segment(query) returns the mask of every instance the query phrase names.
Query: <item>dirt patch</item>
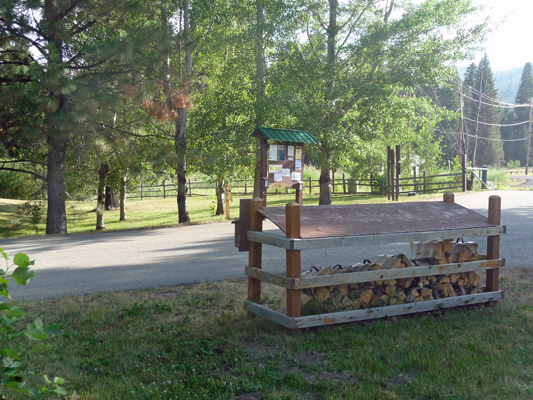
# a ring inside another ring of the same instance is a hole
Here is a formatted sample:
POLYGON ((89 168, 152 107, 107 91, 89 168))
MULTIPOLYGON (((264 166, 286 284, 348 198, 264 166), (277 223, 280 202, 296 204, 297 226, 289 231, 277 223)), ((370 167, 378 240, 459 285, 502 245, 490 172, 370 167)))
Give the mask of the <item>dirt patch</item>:
POLYGON ((356 376, 348 375, 342 372, 323 371, 318 374, 310 375, 303 377, 311 384, 315 384, 320 382, 323 383, 336 383, 341 382, 347 384, 353 384, 363 381, 360 377, 356 376))
POLYGON ((305 351, 307 352, 297 354, 293 354, 290 359, 298 364, 302 364, 315 363, 320 361, 323 357, 323 355, 319 353, 311 352, 305 351))

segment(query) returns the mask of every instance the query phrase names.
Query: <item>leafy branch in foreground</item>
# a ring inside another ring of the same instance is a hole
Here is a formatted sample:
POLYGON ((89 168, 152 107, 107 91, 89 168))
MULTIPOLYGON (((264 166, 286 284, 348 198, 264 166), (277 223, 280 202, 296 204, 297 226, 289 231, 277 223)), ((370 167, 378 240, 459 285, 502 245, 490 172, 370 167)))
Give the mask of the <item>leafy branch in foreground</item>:
MULTIPOLYGON (((30 388, 25 381, 23 359, 29 353, 35 353, 52 350, 52 346, 44 342, 61 327, 58 323, 44 328, 41 318, 35 318, 34 322, 22 327, 17 323, 26 316, 22 309, 8 303, 0 302, 0 398, 5 399, 4 394, 6 390, 18 391, 32 397, 40 397, 45 394, 52 393, 63 396, 68 392, 60 386, 66 382, 63 378, 56 377, 51 381, 45 374, 44 379, 47 385, 39 389, 30 388)), ((0 247, 0 253, 6 262, 6 269, 0 269, 0 294, 8 299, 11 299, 8 289, 10 283, 9 278, 18 285, 26 286, 31 278, 35 277, 34 271, 29 267, 35 264, 25 253, 17 253, 13 259, 13 264, 9 266, 9 259, 5 251, 0 247), (14 267, 16 267, 11 273, 10 270, 14 267)))

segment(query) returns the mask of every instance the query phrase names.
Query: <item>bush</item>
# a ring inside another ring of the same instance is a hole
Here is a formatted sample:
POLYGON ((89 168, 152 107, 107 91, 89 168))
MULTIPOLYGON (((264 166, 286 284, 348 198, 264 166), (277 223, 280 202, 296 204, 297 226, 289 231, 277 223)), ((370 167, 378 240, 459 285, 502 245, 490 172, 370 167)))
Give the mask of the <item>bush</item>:
MULTIPOLYGON (((52 350, 51 346, 44 342, 61 327, 57 324, 45 327, 39 317, 31 323, 22 326, 18 323, 25 315, 21 308, 14 306, 10 303, 0 302, 0 361, 0 398, 5 398, 4 394, 8 390, 21 392, 32 397, 40 397, 45 394, 52 393, 63 395, 67 393, 60 385, 65 383, 64 379, 56 377, 51 382, 45 374, 44 379, 47 386, 36 389, 29 387, 25 379, 23 361, 25 356, 29 353, 34 353, 52 350)), ((7 269, 0 269, 0 295, 11 299, 8 291, 10 280, 19 285, 26 286, 30 279, 35 277, 34 271, 29 267, 35 264, 26 254, 18 253, 13 257, 13 264, 9 266, 9 259, 6 253, 0 247, 0 253, 6 262, 7 269), (16 267, 10 274, 9 270, 16 267)))
POLYGON ((39 185, 30 175, 8 171, 0 171, 0 198, 19 199, 24 200, 31 199, 39 189, 39 185))

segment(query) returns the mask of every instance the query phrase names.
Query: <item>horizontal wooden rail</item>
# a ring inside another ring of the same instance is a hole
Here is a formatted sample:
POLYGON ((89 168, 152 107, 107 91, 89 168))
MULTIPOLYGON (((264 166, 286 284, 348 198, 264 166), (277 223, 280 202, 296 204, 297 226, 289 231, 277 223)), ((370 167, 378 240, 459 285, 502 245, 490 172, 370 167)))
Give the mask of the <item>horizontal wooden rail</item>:
POLYGON ((443 275, 455 273, 462 273, 500 268, 505 266, 505 259, 493 259, 489 260, 484 260, 440 265, 422 266, 384 270, 340 273, 324 276, 318 276, 298 278, 288 278, 277 274, 271 273, 255 268, 249 266, 245 267, 245 274, 250 277, 291 290, 309 288, 368 282, 379 280, 388 280, 419 277, 434 275, 443 275))
POLYGON ((477 294, 411 303, 358 310, 345 311, 292 318, 278 312, 256 303, 246 300, 244 306, 245 310, 290 329, 306 328, 320 326, 382 318, 444 309, 468 305, 499 301, 503 298, 503 291, 498 291, 481 293, 477 294))
POLYGON ((358 245, 368 245, 417 241, 440 240, 453 238, 498 236, 506 233, 506 226, 496 226, 494 227, 470 228, 451 230, 445 230, 425 232, 414 232, 372 235, 339 237, 308 239, 291 239, 277 235, 262 232, 252 231, 248 231, 246 236, 249 241, 270 245, 288 250, 304 250, 334 247, 344 247, 358 245))

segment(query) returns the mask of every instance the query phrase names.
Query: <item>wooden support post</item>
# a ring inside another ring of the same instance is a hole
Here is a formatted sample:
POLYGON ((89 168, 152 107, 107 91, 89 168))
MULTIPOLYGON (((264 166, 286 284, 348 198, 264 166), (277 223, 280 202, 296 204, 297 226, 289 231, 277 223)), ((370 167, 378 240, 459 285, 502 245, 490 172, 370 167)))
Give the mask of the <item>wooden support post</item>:
POLYGON ((387 146, 387 194, 388 200, 391 200, 391 154, 391 150, 390 146, 387 146))
POLYGON ((396 145, 396 196, 396 201, 399 201, 400 186, 400 182, 401 162, 400 149, 400 145, 396 145))
MULTIPOLYGON (((189 197, 192 197, 192 188, 191 181, 189 178, 189 187, 188 185, 189 193, 189 197)), ((187 190, 186 191, 187 193, 187 190)))
POLYGON ((370 177, 370 186, 371 194, 375 193, 374 192, 373 179, 373 172, 371 172, 370 177))
POLYGON ((143 198, 143 184, 141 181, 141 187, 140 185, 141 190, 140 197, 142 201, 143 198))
POLYGON ((247 195, 247 179, 245 176, 244 187, 244 194, 247 195))
POLYGON ((418 191, 416 179, 417 178, 416 175, 416 170, 417 166, 413 167, 413 191, 416 192, 418 191))
POLYGON ((427 184, 426 177, 426 171, 423 171, 423 193, 426 194, 427 189, 426 182, 427 184))
POLYGON ((313 178, 309 177, 309 193, 312 194, 312 179, 313 178))
POLYGON ((454 203, 454 194, 451 192, 445 192, 443 196, 443 201, 446 203, 454 203))
POLYGON ((335 191, 335 171, 333 171, 332 174, 332 192, 334 195, 335 191))
POLYGON ((226 197, 225 200, 225 207, 226 219, 229 220, 230 218, 230 202, 229 198, 226 197))
MULTIPOLYGON (((250 211, 250 230, 255 231, 262 232, 262 216, 257 212, 263 208, 264 200, 259 198, 255 198, 251 200, 250 211)), ((249 266, 256 268, 261 269, 262 265, 262 243, 250 242, 249 245, 249 266)), ((248 300, 256 303, 260 303, 261 295, 261 280, 249 277, 248 280, 248 300)), ((254 314, 248 313, 250 317, 254 314)))
POLYGON ((165 181, 163 181, 163 197, 166 198, 166 188, 165 181))
MULTIPOLYGON (((296 239, 300 238, 300 205, 297 203, 290 203, 286 205, 286 237, 289 238, 296 239)), ((301 251, 297 250, 286 250, 286 276, 289 278, 301 278, 301 251)), ((287 315, 290 317, 301 317, 301 290, 291 290, 287 289, 287 315)))
MULTIPOLYGON (((488 214, 488 222, 497 225, 501 225, 501 197, 493 195, 489 197, 488 214)), ((495 259, 500 258, 500 235, 496 236, 487 236, 487 259, 495 259)), ((488 270, 486 276, 486 287, 487 291, 497 291, 499 286, 499 270, 497 267, 496 269, 488 270)))

